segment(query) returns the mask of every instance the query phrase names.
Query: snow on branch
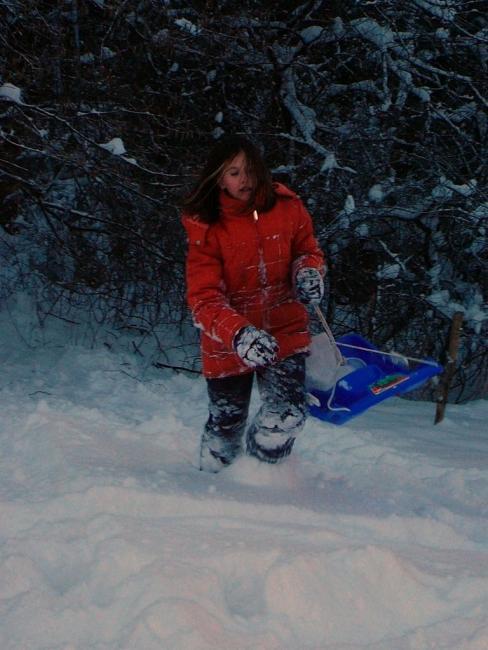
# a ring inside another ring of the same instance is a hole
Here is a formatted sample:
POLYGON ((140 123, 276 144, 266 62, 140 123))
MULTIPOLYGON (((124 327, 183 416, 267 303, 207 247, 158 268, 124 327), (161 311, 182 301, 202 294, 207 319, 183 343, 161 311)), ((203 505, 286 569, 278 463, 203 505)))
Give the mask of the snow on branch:
POLYGON ((320 26, 310 26, 303 29, 300 33, 300 37, 305 45, 309 45, 319 40, 322 36, 322 35, 326 34, 326 30, 320 26))
MULTIPOLYGON (((397 97, 396 105, 402 107, 409 92, 424 102, 428 102, 432 96, 427 88, 417 86, 413 80, 412 69, 417 68, 422 71, 433 75, 464 82, 471 83, 472 79, 468 76, 451 70, 446 70, 430 64, 418 57, 413 56, 411 48, 407 43, 412 34, 395 32, 388 26, 381 25, 374 19, 367 17, 351 21, 350 25, 361 38, 373 44, 386 56, 385 60, 388 66, 401 82, 397 97)), ((456 3, 452 2, 442 2, 435 0, 416 0, 416 4, 447 20, 453 20, 456 14, 454 7, 456 3)))
POLYGON ((123 142, 121 138, 116 137, 109 141, 109 142, 98 145, 102 148, 105 149, 114 155, 122 155, 126 153, 126 150, 123 142))
POLYGON ((187 32, 193 36, 196 36, 200 34, 202 30, 196 25, 187 19, 185 18, 179 18, 174 21, 177 26, 182 30, 187 32))
POLYGON ((456 18, 459 2, 452 0, 414 0, 414 4, 434 16, 442 19, 448 22, 452 22, 456 18))
POLYGON ((0 86, 0 98, 5 100, 20 104, 22 104, 22 90, 13 84, 7 82, 0 86))
POLYGON ((350 22, 353 29, 359 33, 361 37, 375 44, 380 50, 385 51, 395 44, 395 33, 387 27, 382 26, 374 20, 369 18, 361 18, 350 22))
MULTIPOLYGON (((321 168, 321 172, 327 172, 340 167, 336 159, 335 154, 326 148, 317 141, 314 136, 317 128, 317 119, 315 111, 301 102, 297 96, 295 80, 292 66, 287 66, 282 73, 282 84, 280 93, 282 98, 283 103, 289 112, 303 137, 303 142, 309 146, 324 159, 321 168)), ((355 173, 354 169, 348 168, 341 168, 349 171, 355 173)))
POLYGON ((389 56, 387 58, 388 67, 393 71, 400 81, 400 85, 397 96, 396 103, 396 107, 403 107, 409 92, 417 96, 422 101, 427 103, 430 99, 430 91, 425 88, 416 86, 413 82, 413 76, 409 69, 408 63, 403 61, 397 62, 389 56))
POLYGON ((314 110, 300 102, 297 96, 295 81, 292 67, 287 67, 283 73, 283 79, 281 91, 283 102, 293 118, 301 132, 306 142, 322 152, 327 153, 320 145, 314 141, 314 135, 316 128, 316 114, 314 110))

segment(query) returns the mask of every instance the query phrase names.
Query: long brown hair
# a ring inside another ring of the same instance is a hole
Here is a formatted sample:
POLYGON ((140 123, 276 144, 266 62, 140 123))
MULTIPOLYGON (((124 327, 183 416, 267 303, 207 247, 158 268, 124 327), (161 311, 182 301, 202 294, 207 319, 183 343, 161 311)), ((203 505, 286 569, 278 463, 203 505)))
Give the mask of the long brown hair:
POLYGON ((244 210, 256 208, 263 212, 272 208, 276 202, 276 198, 270 173, 257 147, 243 136, 235 135, 228 135, 222 137, 211 150, 205 166, 194 189, 183 202, 183 207, 187 213, 197 215, 202 222, 213 223, 219 219, 219 181, 226 164, 243 151, 249 172, 255 181, 254 191, 247 205, 244 206, 244 210))

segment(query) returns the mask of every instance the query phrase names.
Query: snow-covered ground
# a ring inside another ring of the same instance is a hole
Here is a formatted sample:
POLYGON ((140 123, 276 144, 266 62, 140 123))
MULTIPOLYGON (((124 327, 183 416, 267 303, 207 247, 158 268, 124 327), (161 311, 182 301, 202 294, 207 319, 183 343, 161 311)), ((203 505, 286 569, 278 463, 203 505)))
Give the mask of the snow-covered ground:
POLYGON ((481 401, 462 406, 449 406, 444 423, 433 427, 434 405, 393 398, 340 428, 310 418, 291 458, 284 466, 268 466, 244 457, 219 475, 205 475, 195 468, 199 435, 207 411, 204 380, 146 371, 142 382, 131 358, 101 350, 54 344, 32 348, 3 323, 0 339, 0 649, 5 650, 425 650, 487 650, 488 642, 488 403, 481 401))

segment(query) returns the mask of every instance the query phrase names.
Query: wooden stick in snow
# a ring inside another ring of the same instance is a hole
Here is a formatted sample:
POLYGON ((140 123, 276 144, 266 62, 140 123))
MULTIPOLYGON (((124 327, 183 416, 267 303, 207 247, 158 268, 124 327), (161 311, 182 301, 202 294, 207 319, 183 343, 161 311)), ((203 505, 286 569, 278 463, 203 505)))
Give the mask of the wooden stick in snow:
POLYGON ((437 403, 435 419, 434 423, 437 424, 443 420, 448 399, 449 388, 456 368, 456 363, 460 340, 460 335, 464 313, 459 311, 454 314, 451 325, 448 348, 448 358, 444 372, 442 376, 440 395, 437 403))

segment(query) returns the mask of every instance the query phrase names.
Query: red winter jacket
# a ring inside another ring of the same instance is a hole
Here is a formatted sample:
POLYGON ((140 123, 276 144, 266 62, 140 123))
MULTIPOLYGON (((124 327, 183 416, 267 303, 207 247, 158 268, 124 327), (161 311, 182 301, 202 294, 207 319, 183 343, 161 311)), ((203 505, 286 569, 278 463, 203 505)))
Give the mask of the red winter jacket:
POLYGON ((195 325, 202 330, 201 341, 203 372, 206 377, 212 378, 229 376, 252 371, 240 359, 233 349, 233 339, 240 329, 251 324, 272 334, 279 343, 278 358, 282 359, 300 351, 307 351, 310 340, 307 309, 295 299, 293 281, 298 269, 309 267, 324 270, 324 259, 313 234, 311 218, 297 195, 281 184, 274 184, 277 200, 275 206, 265 213, 242 213, 242 203, 221 192, 221 216, 216 223, 208 224, 198 221, 198 216, 183 215, 183 223, 187 231, 189 246, 186 271, 188 304, 192 312, 195 325))

